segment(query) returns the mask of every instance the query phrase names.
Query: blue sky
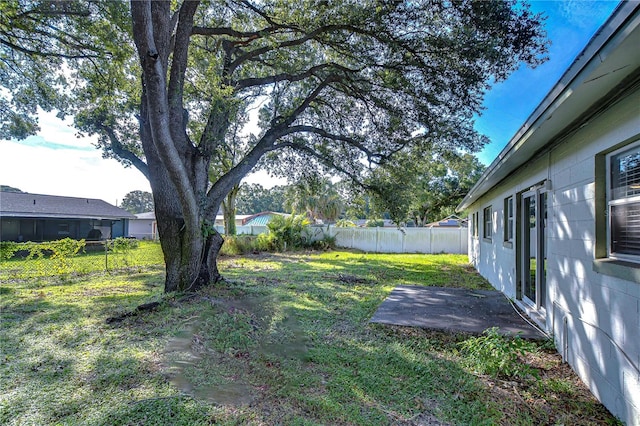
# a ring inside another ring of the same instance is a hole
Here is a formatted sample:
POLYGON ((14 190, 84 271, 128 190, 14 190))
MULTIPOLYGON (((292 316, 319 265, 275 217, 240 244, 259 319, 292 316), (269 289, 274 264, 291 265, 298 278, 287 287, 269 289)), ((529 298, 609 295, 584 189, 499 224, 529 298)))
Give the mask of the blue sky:
MULTIPOLYGON (((54 114, 41 114, 40 119, 41 130, 38 135, 19 142, 13 141, 0 141, 0 184, 10 185, 32 193, 98 198, 114 204, 121 201, 128 192, 135 190, 151 191, 149 185, 143 175, 134 168, 125 168, 113 159, 103 159, 100 152, 92 146, 95 140, 90 138, 77 138, 75 130, 56 118, 54 114)), ((566 0, 562 1, 531 1, 532 10, 548 15, 546 23, 547 34, 552 43, 549 51, 550 60, 534 70, 524 67, 515 72, 507 81, 495 84, 485 98, 485 110, 481 116, 476 118, 476 129, 490 138, 491 142, 478 155, 483 163, 488 164, 495 158, 566 70, 597 30, 608 18, 619 2, 615 1, 566 0)), ((249 177, 247 181, 260 183, 267 186, 284 182, 273 180, 263 173, 249 177)))
POLYGON ((545 24, 547 35, 551 42, 548 61, 534 70, 523 66, 504 82, 495 84, 485 98, 485 111, 476 121, 475 128, 490 138, 491 142, 477 155, 484 164, 490 164, 497 156, 555 84, 595 33, 618 5, 617 1, 565 0, 563 1, 531 1, 531 7, 534 12, 542 12, 548 17, 545 24))

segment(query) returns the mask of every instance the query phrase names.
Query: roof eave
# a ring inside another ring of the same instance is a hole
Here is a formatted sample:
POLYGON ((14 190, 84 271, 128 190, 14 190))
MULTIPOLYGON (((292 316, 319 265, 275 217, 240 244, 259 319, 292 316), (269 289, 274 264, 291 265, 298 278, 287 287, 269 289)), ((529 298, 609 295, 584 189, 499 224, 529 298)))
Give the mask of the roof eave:
MULTIPOLYGON (((572 114, 576 120, 590 105, 583 105, 583 109, 576 108, 570 109, 572 99, 590 97, 591 105, 601 99, 602 92, 589 94, 585 84, 597 69, 602 68, 613 52, 626 42, 634 32, 637 38, 640 24, 640 3, 630 2, 622 2, 607 21, 599 30, 552 89, 525 122, 497 157, 489 166, 477 182, 457 207, 457 213, 465 210, 492 188, 525 163, 526 159, 518 158, 518 154, 526 146, 528 152, 538 153, 553 142, 555 136, 562 132, 567 123, 574 120, 551 120, 556 113, 572 114), (543 129, 546 134, 542 137, 543 129)), ((637 70, 636 67, 626 70, 622 69, 614 78, 610 78, 612 87, 637 70)), ((629 57, 635 56, 637 67, 637 49, 630 51, 629 57)), ((579 99, 583 104, 585 99, 579 99)))

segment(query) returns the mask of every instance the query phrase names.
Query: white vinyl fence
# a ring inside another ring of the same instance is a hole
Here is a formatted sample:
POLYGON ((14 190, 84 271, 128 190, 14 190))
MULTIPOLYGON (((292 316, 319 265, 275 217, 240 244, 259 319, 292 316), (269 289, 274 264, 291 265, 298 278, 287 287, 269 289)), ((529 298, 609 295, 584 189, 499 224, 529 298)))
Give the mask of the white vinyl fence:
POLYGON ((356 249, 369 252, 392 253, 416 253, 433 254, 438 253, 461 254, 467 254, 468 228, 445 228, 441 227, 425 228, 364 228, 354 227, 342 228, 330 226, 331 227, 313 227, 313 239, 321 239, 325 235, 336 238, 337 247, 356 249))
MULTIPOLYGON (((253 226, 236 226, 236 235, 257 235, 268 232, 267 226, 263 225, 255 225, 253 226)), ((215 228, 220 234, 224 235, 225 231, 224 226, 216 225, 215 228)))
MULTIPOLYGON (((390 253, 415 253, 434 254, 438 253, 461 254, 467 254, 467 228, 445 228, 441 227, 427 228, 388 228, 374 227, 370 228, 350 227, 343 228, 332 226, 314 226, 306 228, 311 240, 319 240, 326 236, 335 237, 337 247, 355 249, 369 252, 390 253)), ((267 226, 237 226, 237 234, 257 235, 268 232, 267 226)), ((224 235, 224 227, 216 226, 217 230, 224 235)))

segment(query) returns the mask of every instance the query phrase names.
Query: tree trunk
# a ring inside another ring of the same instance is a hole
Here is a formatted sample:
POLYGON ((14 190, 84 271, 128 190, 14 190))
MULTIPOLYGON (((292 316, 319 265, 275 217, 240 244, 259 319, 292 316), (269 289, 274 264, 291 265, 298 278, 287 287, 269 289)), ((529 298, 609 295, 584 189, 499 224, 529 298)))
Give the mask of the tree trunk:
POLYGON ((235 220, 236 210, 236 197, 239 190, 239 185, 235 185, 232 190, 228 193, 223 202, 224 223, 225 231, 225 235, 230 236, 235 236, 237 232, 235 220))
MULTIPOLYGON (((131 1, 133 34, 141 66, 143 83, 140 110, 140 136, 148 169, 148 177, 153 193, 156 219, 166 267, 165 292, 192 291, 221 279, 216 260, 225 239, 213 227, 218 209, 226 196, 272 147, 277 138, 286 134, 284 123, 278 131, 270 131, 258 142, 239 164, 217 179, 209 190, 209 172, 212 155, 218 143, 222 141, 229 125, 229 111, 214 105, 209 115, 207 125, 199 143, 192 142, 187 131, 187 120, 182 98, 187 64, 187 54, 194 16, 199 2, 182 2, 178 15, 171 12, 171 1, 131 1)), ((233 208, 228 210, 233 214, 235 207, 235 192, 233 208)), ((229 223, 234 223, 235 216, 229 223)))
POLYGON ((220 234, 212 228, 200 234, 195 238, 185 229, 183 220, 175 218, 158 218, 158 229, 166 267, 165 292, 182 291, 194 291, 206 285, 220 281, 222 277, 218 270, 216 260, 224 240, 220 234))

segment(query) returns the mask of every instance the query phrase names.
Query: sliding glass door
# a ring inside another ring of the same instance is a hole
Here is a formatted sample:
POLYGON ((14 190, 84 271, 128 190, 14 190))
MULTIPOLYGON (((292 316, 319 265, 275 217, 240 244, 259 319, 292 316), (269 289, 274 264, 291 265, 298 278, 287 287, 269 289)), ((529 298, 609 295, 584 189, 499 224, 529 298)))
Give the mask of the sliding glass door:
POLYGON ((547 193, 536 189, 521 194, 520 213, 521 230, 520 235, 520 268, 521 297, 524 302, 537 309, 544 308, 546 297, 546 227, 547 193))

